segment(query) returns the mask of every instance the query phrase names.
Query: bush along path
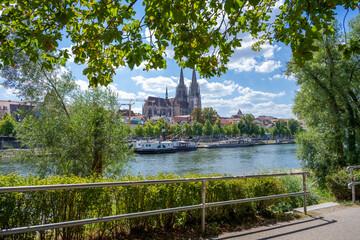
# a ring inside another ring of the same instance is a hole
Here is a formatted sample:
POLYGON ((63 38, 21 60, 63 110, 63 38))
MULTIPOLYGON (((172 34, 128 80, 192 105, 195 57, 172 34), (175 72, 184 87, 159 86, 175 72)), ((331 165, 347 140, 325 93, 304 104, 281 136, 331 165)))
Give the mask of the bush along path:
MULTIPOLYGON (((169 208, 199 204, 201 203, 201 182, 184 183, 122 187, 94 188, 71 190, 56 190, 35 192, 5 193, 0 194, 0 228, 4 229, 93 218, 169 208)), ((179 233, 185 234, 183 238, 189 238, 189 235, 200 236, 201 210, 194 210, 186 212, 180 212, 109 222, 39 232, 41 239, 89 239, 136 238, 143 239, 147 236, 153 236, 165 233, 179 237, 179 233)), ((210 208, 206 209, 207 234, 219 232, 223 228, 228 228, 233 224, 240 225, 246 228, 262 222, 283 218, 283 212, 302 205, 302 196, 289 198, 239 204, 210 208)), ((207 181, 206 196, 206 202, 214 202, 279 194, 300 191, 302 187, 302 179, 297 176, 289 176, 278 178, 245 179, 222 181, 207 181)), ((209 177, 220 176, 218 175, 205 175, 189 174, 182 176, 170 174, 159 174, 153 177, 133 176, 124 177, 120 179, 82 178, 74 176, 51 176, 44 179, 34 176, 25 177, 14 174, 0 176, 0 187, 39 185, 72 184, 79 183, 146 180, 209 177)), ((36 233, 32 232, 24 234, 5 236, 5 239, 30 239, 35 238, 36 233)), ((308 200, 309 205, 317 202, 317 197, 313 195, 308 200)))

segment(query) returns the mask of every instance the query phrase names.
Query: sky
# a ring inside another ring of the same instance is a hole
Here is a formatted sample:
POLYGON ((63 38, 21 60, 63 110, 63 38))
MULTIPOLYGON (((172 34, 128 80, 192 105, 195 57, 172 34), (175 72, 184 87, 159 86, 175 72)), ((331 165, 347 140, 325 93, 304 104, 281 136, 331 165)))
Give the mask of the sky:
MULTIPOLYGON (((298 87, 294 78, 285 76, 286 64, 291 58, 291 48, 281 43, 265 44, 259 52, 252 51, 251 46, 255 41, 248 35, 244 35, 241 48, 236 48, 227 66, 229 70, 220 77, 202 78, 197 74, 198 81, 202 98, 202 107, 213 107, 221 117, 228 117, 237 113, 239 109, 245 114, 252 114, 256 117, 260 115, 266 115, 281 118, 295 118, 292 112, 295 97, 298 87)), ((126 104, 131 99, 135 100, 131 110, 141 114, 144 101, 149 96, 165 97, 166 86, 168 88, 169 98, 174 97, 180 74, 180 68, 172 58, 173 53, 169 47, 167 53, 167 69, 143 71, 143 66, 136 67, 132 70, 123 66, 116 70, 116 74, 110 87, 118 93, 120 103, 126 104)), ((88 80, 82 73, 84 66, 76 64, 71 58, 67 63, 67 69, 71 71, 80 87, 85 90, 88 86, 88 80)), ((5 89, 0 85, 0 100, 20 100, 13 94, 11 89, 5 89)), ((189 87, 192 75, 192 69, 184 69, 185 84, 189 87)), ((337 18, 342 20, 346 13, 343 9, 337 9, 337 18)), ((71 48, 71 42, 65 41, 60 43, 61 48, 71 48)), ((357 12, 350 12, 345 19, 349 20, 356 16, 357 12)), ((128 108, 125 104, 124 109, 128 108)))

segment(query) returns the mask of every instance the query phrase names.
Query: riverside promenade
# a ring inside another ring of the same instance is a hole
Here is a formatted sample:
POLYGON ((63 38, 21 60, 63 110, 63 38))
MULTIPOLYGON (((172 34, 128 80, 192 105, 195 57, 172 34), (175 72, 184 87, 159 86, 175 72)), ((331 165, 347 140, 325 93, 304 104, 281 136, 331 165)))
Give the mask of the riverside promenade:
POLYGON ((263 240, 268 239, 307 240, 351 240, 360 239, 360 207, 352 207, 338 206, 309 212, 309 215, 301 219, 286 222, 282 222, 271 225, 265 226, 237 232, 224 233, 215 238, 210 238, 208 239, 227 240, 248 240, 259 239, 263 240))

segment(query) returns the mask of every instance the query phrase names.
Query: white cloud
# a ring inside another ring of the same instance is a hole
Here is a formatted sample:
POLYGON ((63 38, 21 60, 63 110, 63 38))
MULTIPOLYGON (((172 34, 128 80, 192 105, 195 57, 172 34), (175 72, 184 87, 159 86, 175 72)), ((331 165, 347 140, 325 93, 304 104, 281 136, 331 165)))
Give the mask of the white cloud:
POLYGON ((168 46, 167 48, 166 46, 165 54, 166 52, 166 57, 172 59, 174 58, 175 52, 173 47, 172 46, 168 46))
POLYGON ((277 74, 269 78, 269 80, 280 79, 285 79, 291 81, 296 81, 295 76, 293 75, 288 76, 283 74, 277 74))
POLYGON ((231 95, 238 86, 238 85, 231 81, 215 82, 208 82, 207 80, 203 79, 198 79, 198 84, 200 85, 201 93, 202 97, 209 98, 216 98, 223 97, 229 95, 231 95))
POLYGON ((249 71, 253 70, 255 67, 257 62, 256 61, 254 58, 241 58, 236 61, 232 60, 231 59, 227 66, 229 69, 233 69, 238 72, 249 71))
POLYGON ((15 89, 7 88, 4 87, 0 85, 0 99, 5 100, 18 100, 18 97, 16 95, 16 91, 15 89))
POLYGON ((293 104, 279 104, 272 101, 267 102, 253 103, 245 100, 243 101, 239 101, 236 99, 222 99, 224 98, 214 99, 205 98, 201 100, 204 107, 212 107, 216 109, 222 109, 224 116, 229 116, 234 115, 240 108, 243 113, 247 114, 251 113, 256 117, 260 115, 268 115, 281 118, 289 118, 294 117, 292 110, 293 104))
POLYGON ((284 76, 280 74, 278 74, 274 75, 274 76, 269 78, 269 80, 279 79, 284 77, 284 76))
POLYGON ((282 104, 274 103, 273 100, 274 99, 285 95, 285 92, 274 93, 258 91, 252 89, 247 87, 238 86, 237 90, 240 95, 232 98, 225 98, 218 96, 216 98, 204 97, 203 96, 202 103, 204 107, 213 107, 216 109, 221 109, 222 114, 226 114, 223 116, 229 116, 235 114, 239 108, 244 113, 250 113, 256 116, 263 115, 271 115, 277 117, 293 117, 292 110, 292 104, 282 104))
POLYGON ((161 76, 150 78, 146 78, 140 75, 130 78, 137 84, 135 85, 140 85, 143 90, 147 92, 161 93, 165 93, 166 85, 168 88, 168 92, 172 91, 176 88, 177 84, 173 79, 172 77, 165 77, 161 76))
POLYGON ((242 46, 235 49, 233 53, 227 66, 230 69, 232 69, 238 72, 249 71, 255 70, 257 72, 270 72, 280 67, 280 61, 268 60, 275 57, 275 51, 280 51, 281 47, 267 43, 261 46, 261 51, 256 51, 252 50, 252 45, 256 42, 249 34, 243 37, 242 46))
POLYGON ((271 72, 281 67, 281 62, 279 61, 269 60, 264 62, 260 65, 255 67, 256 72, 267 73, 271 72))
POLYGON ((79 84, 80 89, 84 91, 87 90, 88 90, 89 86, 89 82, 88 81, 80 80, 76 80, 75 82, 78 86, 79 84))
POLYGON ((238 87, 238 92, 241 94, 233 100, 242 102, 244 101, 248 102, 261 101, 269 101, 277 97, 280 97, 285 95, 285 92, 275 93, 270 93, 266 92, 258 91, 253 90, 247 87, 245 88, 241 86, 238 87))

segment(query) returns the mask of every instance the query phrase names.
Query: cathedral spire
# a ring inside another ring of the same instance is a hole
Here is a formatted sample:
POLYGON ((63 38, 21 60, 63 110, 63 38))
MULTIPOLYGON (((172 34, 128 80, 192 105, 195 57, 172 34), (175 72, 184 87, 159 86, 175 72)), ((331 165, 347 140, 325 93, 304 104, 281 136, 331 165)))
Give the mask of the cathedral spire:
POLYGON ((197 82, 195 68, 193 68, 192 78, 192 82, 191 85, 196 84, 197 84, 197 82))
POLYGON ((191 86, 190 84, 188 99, 189 97, 189 108, 190 112, 196 107, 200 107, 201 109, 201 100, 200 89, 197 81, 195 67, 193 70, 192 77, 191 86))
POLYGON ((166 93, 165 98, 168 99, 168 89, 166 85, 166 93))
POLYGON ((184 85, 184 78, 183 74, 183 70, 181 67, 180 78, 179 85, 184 85))
POLYGON ((176 88, 176 94, 175 98, 179 101, 186 102, 188 98, 188 96, 187 91, 188 91, 186 86, 184 82, 183 69, 181 68, 179 84, 178 85, 176 88))

